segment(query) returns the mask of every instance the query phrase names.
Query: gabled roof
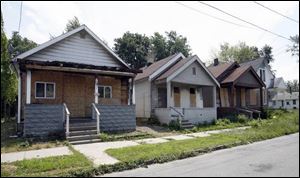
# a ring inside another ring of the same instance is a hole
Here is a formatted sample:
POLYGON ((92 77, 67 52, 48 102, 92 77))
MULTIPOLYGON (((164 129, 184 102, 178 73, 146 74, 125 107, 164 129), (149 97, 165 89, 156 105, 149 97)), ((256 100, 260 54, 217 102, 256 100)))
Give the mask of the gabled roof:
POLYGON ((195 56, 193 56, 186 58, 182 59, 173 66, 170 68, 159 77, 155 80, 160 80, 165 79, 175 72, 176 71, 191 59, 195 56))
POLYGON ((261 58, 258 58, 254 60, 247 61, 239 64, 242 66, 251 66, 255 69, 253 70, 258 70, 261 65, 264 61, 265 59, 263 57, 259 57, 261 58))
POLYGON ((227 77, 225 77, 227 78, 220 83, 228 83, 236 81, 240 76, 250 68, 250 66, 242 66, 237 68, 227 77))
POLYGON ((281 82, 283 82, 284 86, 285 85, 284 81, 282 77, 278 78, 274 78, 274 81, 273 88, 278 88, 281 82))
POLYGON ((215 78, 217 78, 222 74, 235 63, 233 62, 229 62, 231 63, 225 63, 214 66, 212 66, 208 67, 209 71, 212 73, 215 78))
POLYGON ((171 65, 179 59, 184 57, 181 53, 177 53, 175 54, 174 54, 158 61, 145 68, 141 69, 143 70, 143 72, 138 74, 135 79, 136 81, 139 80, 147 78, 154 74, 158 71, 159 72, 158 70, 163 68, 163 67, 167 68, 169 64, 170 65, 171 65))
POLYGON ((17 56, 15 59, 24 59, 40 51, 59 42, 76 33, 80 32, 84 30, 86 32, 96 41, 103 47, 115 58, 123 65, 127 68, 130 69, 130 67, 119 57, 106 45, 104 44, 102 40, 98 37, 85 25, 81 25, 81 26, 69 32, 63 34, 57 37, 42 44, 32 49, 17 56))
POLYGON ((197 55, 193 55, 193 56, 186 58, 184 58, 179 61, 174 65, 172 66, 167 70, 159 77, 155 80, 162 80, 166 79, 167 82, 170 81, 178 75, 188 67, 195 62, 198 62, 200 65, 205 71, 208 75, 214 82, 219 88, 220 84, 219 83, 215 78, 205 66, 201 61, 197 55))

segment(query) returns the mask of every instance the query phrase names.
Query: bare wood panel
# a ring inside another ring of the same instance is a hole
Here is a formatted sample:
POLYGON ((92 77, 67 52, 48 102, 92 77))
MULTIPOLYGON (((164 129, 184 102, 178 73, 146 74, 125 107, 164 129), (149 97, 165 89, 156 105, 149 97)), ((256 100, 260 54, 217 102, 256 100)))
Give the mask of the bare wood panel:
POLYGON ((249 90, 250 94, 250 105, 256 105, 257 103, 257 95, 256 90, 252 89, 249 90))
POLYGON ((229 101, 228 92, 228 88, 221 88, 220 90, 221 104, 222 107, 229 107, 229 101))
POLYGON ((196 93, 195 88, 190 88, 190 107, 196 107, 196 93))
POLYGON ((174 106, 176 107, 180 107, 180 97, 181 99, 180 94, 180 88, 178 87, 174 87, 174 106))
POLYGON ((71 75, 65 74, 64 77, 65 77, 64 82, 65 80, 64 87, 64 101, 67 105, 69 109, 71 114, 70 116, 73 117, 85 117, 85 78, 81 76, 77 75, 71 75))
POLYGON ((246 95, 245 88, 241 88, 241 104, 244 108, 246 105, 246 95))

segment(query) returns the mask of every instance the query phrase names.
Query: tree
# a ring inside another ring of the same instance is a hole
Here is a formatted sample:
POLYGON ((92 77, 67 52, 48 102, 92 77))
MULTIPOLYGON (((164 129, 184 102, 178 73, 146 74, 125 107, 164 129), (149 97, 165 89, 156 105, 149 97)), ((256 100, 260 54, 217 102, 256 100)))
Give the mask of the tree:
POLYGON ((147 36, 136 33, 133 33, 127 32, 120 38, 115 39, 114 50, 119 56, 121 58, 127 63, 129 64, 131 68, 136 69, 138 69, 145 66, 147 63, 146 57, 149 51, 150 47, 150 40, 147 36))
POLYGON ((33 41, 32 41, 25 37, 24 39, 18 32, 14 31, 12 35, 12 38, 8 41, 10 48, 10 52, 9 50, 10 56, 10 58, 13 58, 20 54, 29 50, 37 46, 37 44, 33 41))
POLYGON ((259 55, 265 59, 266 59, 270 62, 273 62, 274 60, 272 53, 272 47, 268 45, 266 45, 259 51, 259 55))
POLYGON ((169 54, 170 55, 180 52, 185 56, 187 57, 190 56, 190 51, 191 51, 190 47, 187 43, 187 38, 182 36, 183 35, 177 35, 176 31, 169 31, 171 32, 166 32, 167 38, 167 42, 169 54))
POLYGON ((154 53, 155 59, 155 61, 162 59, 176 53, 178 53, 180 52, 187 57, 190 56, 190 51, 191 51, 190 47, 187 43, 187 38, 177 34, 175 31, 169 31, 171 32, 166 32, 166 37, 165 37, 157 32, 154 33, 154 35, 150 37, 151 41, 151 52, 154 53))
POLYGON ((165 57, 169 56, 170 52, 169 53, 167 39, 162 35, 157 32, 156 31, 152 37, 151 35, 151 46, 152 44, 151 51, 154 53, 155 61, 161 59, 165 58, 165 57))
POLYGON ((287 83, 287 92, 299 92, 299 81, 298 80, 294 80, 292 81, 287 81, 286 85, 287 83))
POLYGON ((67 26, 66 24, 65 32, 68 32, 73 30, 81 26, 81 25, 78 18, 75 16, 74 17, 74 18, 68 21, 67 26))
POLYGON ((227 62, 237 61, 238 62, 243 62, 257 58, 260 56, 259 53, 258 48, 253 46, 249 46, 244 42, 239 42, 238 44, 234 46, 230 46, 229 43, 225 43, 220 45, 220 51, 216 54, 215 55, 220 61, 227 62))
POLYGON ((8 51, 8 41, 4 31, 4 24, 2 15, 2 11, 1 14, 1 118, 3 117, 7 117, 8 115, 6 110, 6 106, 11 104, 15 101, 16 97, 17 83, 15 74, 13 72, 10 67, 10 59, 8 51), (3 109, 2 111, 2 107, 3 105, 3 109))
POLYGON ((293 43, 292 46, 289 46, 287 51, 290 52, 291 52, 292 56, 296 56, 295 55, 299 57, 299 35, 294 35, 296 36, 291 36, 290 39, 293 43))

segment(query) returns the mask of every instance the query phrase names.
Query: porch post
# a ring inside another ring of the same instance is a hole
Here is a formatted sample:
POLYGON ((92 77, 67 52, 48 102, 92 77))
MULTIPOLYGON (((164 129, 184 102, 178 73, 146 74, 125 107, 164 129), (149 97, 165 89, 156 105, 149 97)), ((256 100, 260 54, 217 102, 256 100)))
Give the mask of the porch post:
POLYGON ((231 98, 230 102, 231 100, 230 105, 232 107, 234 107, 234 98, 235 100, 234 95, 234 87, 232 84, 230 91, 231 96, 229 97, 231 98))
POLYGON ((30 104, 31 102, 31 70, 27 70, 26 81, 26 104, 30 104))
POLYGON ((96 75, 95 80, 95 104, 98 104, 98 94, 99 96, 98 91, 98 79, 96 75))
POLYGON ((172 93, 171 88, 171 82, 169 82, 171 81, 167 82, 167 107, 170 107, 171 105, 171 91, 172 93))
POLYGON ((263 107, 263 89, 264 88, 260 87, 260 108, 262 111, 263 107))
POLYGON ((22 73, 18 72, 18 112, 17 119, 17 123, 20 124, 21 120, 21 74, 22 73))

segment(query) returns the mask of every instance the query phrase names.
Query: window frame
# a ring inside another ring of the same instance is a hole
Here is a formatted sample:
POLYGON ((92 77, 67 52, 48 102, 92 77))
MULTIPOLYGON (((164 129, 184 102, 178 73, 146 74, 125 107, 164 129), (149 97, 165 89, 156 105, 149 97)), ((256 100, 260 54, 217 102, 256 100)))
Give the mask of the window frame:
POLYGON ((48 82, 40 81, 36 81, 35 84, 35 99, 55 99, 56 95, 56 83, 54 82, 48 82), (44 84, 44 97, 37 97, 37 84, 44 84), (47 97, 47 84, 53 84, 53 97, 47 97))
POLYGON ((112 97, 112 92, 113 94, 112 90, 112 86, 106 85, 99 85, 97 86, 98 98, 103 99, 111 99, 112 97), (105 93, 105 88, 110 88, 110 97, 108 98, 104 96, 106 96, 105 93), (100 97, 99 88, 99 87, 103 87, 103 97, 100 97))
POLYGON ((195 77, 197 75, 196 68, 197 67, 192 67, 192 73, 195 77))
POLYGON ((264 81, 262 82, 266 82, 266 70, 262 68, 258 69, 260 70, 260 78, 264 81), (262 75, 263 75, 263 76, 262 77, 262 75))
POLYGON ((292 101, 294 106, 295 104, 296 106, 296 102, 297 103, 295 99, 292 101))

